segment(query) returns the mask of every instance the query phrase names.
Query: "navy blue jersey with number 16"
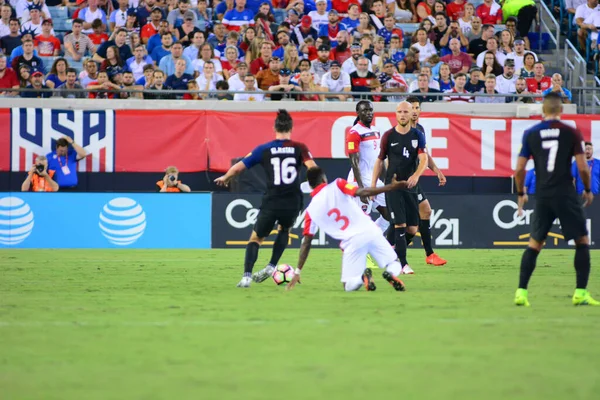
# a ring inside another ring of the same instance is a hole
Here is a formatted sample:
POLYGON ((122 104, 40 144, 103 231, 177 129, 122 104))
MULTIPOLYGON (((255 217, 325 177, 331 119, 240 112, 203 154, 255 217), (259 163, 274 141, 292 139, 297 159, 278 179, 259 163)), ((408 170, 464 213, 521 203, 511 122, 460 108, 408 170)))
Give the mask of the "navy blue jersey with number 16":
POLYGON ((299 173, 303 163, 313 158, 305 144, 289 140, 281 140, 277 139, 256 147, 253 151, 242 160, 247 169, 255 165, 259 164, 263 166, 267 176, 267 191, 263 199, 263 203, 261 208, 286 209, 299 209, 302 205, 302 193, 300 189, 299 173))
POLYGON ((525 131, 519 156, 527 158, 532 157, 535 165, 536 179, 536 195, 546 197, 571 194, 575 192, 571 170, 572 156, 584 153, 584 140, 581 133, 577 130, 557 120, 549 120, 540 123, 525 131))

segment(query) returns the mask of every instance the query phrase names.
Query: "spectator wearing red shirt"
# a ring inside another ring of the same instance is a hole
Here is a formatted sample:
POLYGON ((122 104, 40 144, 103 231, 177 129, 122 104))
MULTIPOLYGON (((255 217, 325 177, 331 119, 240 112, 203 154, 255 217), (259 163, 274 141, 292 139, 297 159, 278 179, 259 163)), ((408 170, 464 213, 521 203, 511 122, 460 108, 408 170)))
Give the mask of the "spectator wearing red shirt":
POLYGON ((481 18, 483 24, 489 24, 493 25, 497 24, 501 24, 503 18, 501 6, 494 0, 484 0, 484 3, 478 6, 476 10, 476 14, 481 18))
POLYGON ((445 101, 454 102, 463 102, 470 103, 474 102, 473 96, 465 96, 465 94, 470 94, 465 88, 467 81, 467 77, 465 73, 460 72, 455 75, 454 80, 454 85, 452 89, 444 93, 448 94, 444 99, 445 101))
POLYGON ((348 35, 347 31, 339 31, 336 38, 337 46, 331 50, 331 54, 333 55, 333 59, 337 61, 342 65, 346 60, 350 58, 352 54, 349 44, 348 35))
POLYGON ((448 16, 451 20, 456 21, 464 15, 464 10, 466 2, 465 0, 454 0, 454 1, 448 4, 446 8, 446 11, 448 16))
POLYGON ((39 56, 46 57, 58 56, 60 52, 61 48, 60 40, 51 34, 52 29, 53 25, 52 20, 47 19, 42 22, 42 34, 35 37, 34 44, 37 49, 39 56))
POLYGON ((260 57, 259 57, 250 63, 250 74, 255 75, 260 71, 267 69, 273 52, 273 43, 269 41, 264 41, 261 46, 260 57))
POLYGON ((350 4, 355 4, 359 6, 359 11, 360 9, 360 5, 361 5, 359 0, 332 0, 331 2, 332 8, 345 17, 345 15, 346 17, 348 12, 348 8, 350 4))
POLYGON ((533 93, 541 93, 547 89, 552 87, 552 79, 548 76, 544 76, 545 72, 545 68, 542 62, 538 62, 534 64, 534 78, 526 78, 527 88, 528 92, 533 93))
POLYGON ((105 27, 100 19, 97 19, 92 22, 91 27, 93 29, 93 33, 88 34, 88 36, 96 46, 98 46, 109 40, 109 36, 105 32, 105 27))
POLYGON ((89 92, 89 98, 92 99, 98 98, 101 99, 113 99, 115 94, 111 89, 120 89, 120 87, 110 82, 106 70, 98 72, 97 80, 89 83, 86 89, 106 89, 106 91, 98 92, 89 92))
POLYGON ((140 35, 143 44, 147 44, 149 38, 158 33, 159 29, 160 21, 162 20, 163 16, 161 9, 158 7, 154 7, 150 15, 150 21, 143 26, 141 30, 140 35))
POLYGON ((7 67, 7 59, 5 55, 0 55, 0 96, 6 96, 13 95, 11 92, 7 92, 6 89, 15 88, 19 88, 19 81, 17 77, 16 72, 12 69, 7 67))
POLYGON ((450 40, 449 46, 452 53, 440 58, 441 61, 448 64, 450 68, 452 74, 463 73, 467 73, 472 65, 472 59, 467 53, 461 52, 460 47, 460 43, 459 39, 454 38, 450 40))

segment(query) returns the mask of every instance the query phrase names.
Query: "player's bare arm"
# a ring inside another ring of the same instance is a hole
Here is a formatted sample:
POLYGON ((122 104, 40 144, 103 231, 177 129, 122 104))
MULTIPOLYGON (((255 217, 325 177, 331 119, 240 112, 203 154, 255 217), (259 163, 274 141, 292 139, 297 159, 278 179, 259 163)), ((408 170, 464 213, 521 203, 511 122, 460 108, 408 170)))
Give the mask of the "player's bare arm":
POLYGON ((396 175, 394 175, 390 184, 381 187, 359 188, 356 192, 354 196, 357 197, 362 197, 360 198, 366 197, 375 196, 381 193, 388 192, 400 189, 407 189, 408 185, 407 181, 399 181, 396 179, 396 175))
POLYGON ((299 282, 301 270, 302 270, 310 252, 313 236, 313 235, 308 234, 304 236, 301 246, 299 256, 299 260, 295 272, 294 276, 291 281, 287 284, 286 290, 290 290, 299 282))
POLYGON ((580 154, 576 154, 575 157, 576 164, 582 181, 584 186, 584 191, 582 195, 584 202, 583 206, 585 207, 591 204, 594 197, 591 191, 591 175, 586 158, 584 153, 580 154))
POLYGON ((441 170, 438 167, 431 156, 429 154, 428 156, 428 168, 434 172, 437 176, 439 181, 439 186, 445 186, 445 185, 447 181, 445 176, 441 170))
POLYGON ((376 188, 377 183, 377 179, 378 179, 382 171, 383 165, 383 161, 381 158, 377 158, 374 165, 372 176, 371 186, 376 188))
POLYGON ((317 167, 317 165, 313 159, 309 159, 304 162, 305 167, 308 169, 312 168, 317 167))
POLYGON ((424 152, 419 154, 418 159, 419 159, 419 163, 417 169, 414 174, 409 177, 407 181, 409 189, 415 187, 418 183, 420 177, 428 166, 428 157, 427 153, 424 152))
POLYGON ((214 180, 215 183, 219 186, 227 187, 231 179, 246 169, 246 167, 242 161, 240 161, 234 165, 230 168, 226 174, 214 180))
POLYGON ((524 187, 526 172, 525 167, 528 159, 524 157, 519 156, 517 160, 517 164, 514 175, 518 198, 517 205, 518 203, 518 210, 517 212, 518 216, 522 216, 523 212, 523 208, 524 204, 528 202, 528 197, 525 191, 524 187))
MULTIPOLYGON (((351 166, 354 176, 355 179, 359 188, 363 188, 364 186, 360 169, 359 165, 360 161, 360 158, 359 153, 350 153, 349 155, 351 166)), ((366 204, 368 203, 368 198, 366 197, 361 196, 361 201, 366 204)))

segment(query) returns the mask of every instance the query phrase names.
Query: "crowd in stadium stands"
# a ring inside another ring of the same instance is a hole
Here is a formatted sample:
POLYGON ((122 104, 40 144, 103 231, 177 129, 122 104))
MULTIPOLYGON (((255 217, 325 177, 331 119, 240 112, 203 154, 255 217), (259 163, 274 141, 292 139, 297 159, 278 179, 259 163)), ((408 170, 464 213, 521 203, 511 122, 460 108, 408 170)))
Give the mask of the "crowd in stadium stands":
MULTIPOLYGON (((477 0, 476 4, 463 0, 416 0, 249 0, 63 0, 0 0, 0 96, 123 99, 127 98, 200 100, 209 99, 259 101, 267 100, 342 101, 366 98, 376 101, 399 101, 405 93, 424 93, 423 101, 478 102, 531 102, 539 99, 521 95, 558 91, 568 103, 572 98, 559 73, 547 76, 544 65, 530 46, 528 35, 536 18, 537 8, 533 0, 505 0, 502 5, 493 0, 477 0), (476 92, 504 95, 492 97, 469 96, 476 92), (31 89, 18 92, 15 88, 31 89), (349 92, 361 93, 352 97, 349 92)), ((600 26, 600 7, 597 0, 566 0, 566 12, 573 14, 581 47, 585 48, 588 34, 595 50, 600 26)))

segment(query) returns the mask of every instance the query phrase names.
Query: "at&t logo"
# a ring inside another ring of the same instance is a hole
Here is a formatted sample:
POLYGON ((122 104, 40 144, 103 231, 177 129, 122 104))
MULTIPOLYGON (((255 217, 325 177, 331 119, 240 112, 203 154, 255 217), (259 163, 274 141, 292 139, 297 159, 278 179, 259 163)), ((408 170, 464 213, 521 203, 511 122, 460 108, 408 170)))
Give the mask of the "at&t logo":
POLYGON ((32 232, 34 225, 34 214, 31 210, 28 204, 18 197, 5 197, 0 199, 0 244, 11 246, 19 244, 25 240, 32 232))
POLYGON ((126 246, 132 244, 142 236, 146 227, 146 216, 140 204, 130 198, 122 197, 118 197, 107 203, 103 208, 99 216, 100 221, 99 226, 103 236, 107 238, 111 244, 121 246, 126 246))

